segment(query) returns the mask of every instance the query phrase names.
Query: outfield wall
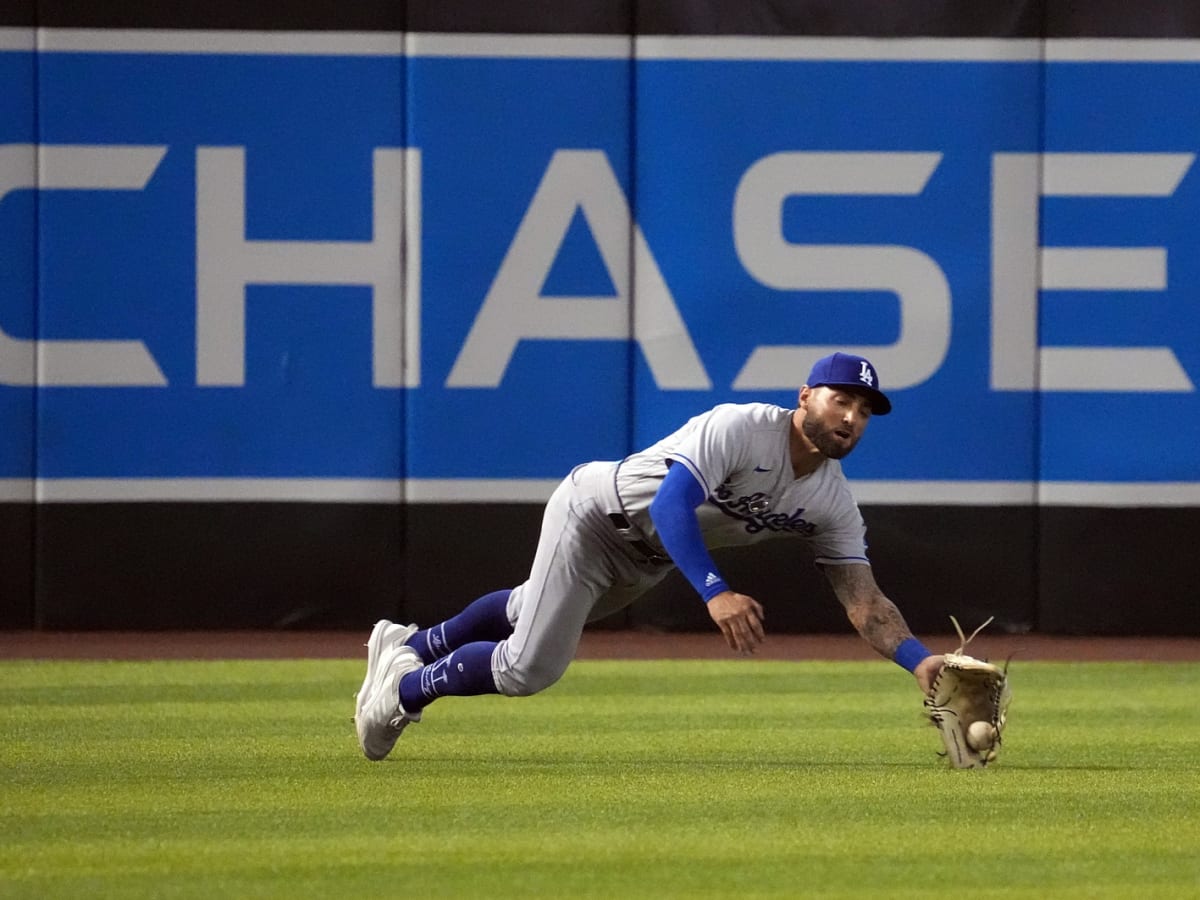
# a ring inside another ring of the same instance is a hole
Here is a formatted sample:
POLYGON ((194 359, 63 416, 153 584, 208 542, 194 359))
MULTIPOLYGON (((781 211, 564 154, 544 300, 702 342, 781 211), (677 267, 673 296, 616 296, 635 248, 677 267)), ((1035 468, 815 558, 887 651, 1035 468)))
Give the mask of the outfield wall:
MULTIPOLYGON (((947 614, 1048 633, 1199 634, 1192 562, 1179 550, 1200 524, 1200 263, 1193 236, 1200 205, 1200 11, 1182 0, 1132 12, 1108 3, 848 3, 673 3, 412 2, 406 4, 154 4, 21 3, 0 13, 0 607, 0 628, 358 627, 381 615, 431 622, 480 593, 522 579, 536 542, 542 500, 577 461, 624 456, 717 402, 791 402, 813 359, 836 347, 869 354, 896 406, 845 464, 865 512, 876 574, 918 631, 944 631, 947 614)), ((766 602, 774 630, 845 631, 845 618, 803 551, 784 541, 720 557, 729 579, 766 602)), ((611 624, 675 630, 709 626, 704 610, 680 578, 611 624)))

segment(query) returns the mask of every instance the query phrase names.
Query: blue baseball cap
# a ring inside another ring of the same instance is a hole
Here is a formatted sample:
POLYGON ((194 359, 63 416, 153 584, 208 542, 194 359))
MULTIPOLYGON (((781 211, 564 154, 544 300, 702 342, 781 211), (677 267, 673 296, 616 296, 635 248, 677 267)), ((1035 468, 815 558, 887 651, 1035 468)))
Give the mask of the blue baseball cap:
POLYGON ((872 413, 876 415, 885 415, 891 412, 892 406, 885 394, 879 389, 879 378, 873 365, 862 356, 837 352, 820 359, 815 363, 806 383, 808 387, 829 386, 850 389, 869 396, 872 413))

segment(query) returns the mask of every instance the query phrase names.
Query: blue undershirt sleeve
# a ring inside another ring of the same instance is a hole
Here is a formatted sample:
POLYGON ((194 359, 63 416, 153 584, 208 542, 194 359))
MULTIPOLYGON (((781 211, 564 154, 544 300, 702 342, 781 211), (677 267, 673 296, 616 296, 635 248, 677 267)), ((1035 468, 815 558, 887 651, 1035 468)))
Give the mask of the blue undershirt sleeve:
POLYGON ((704 488, 691 472, 683 465, 671 465, 649 508, 649 512, 663 547, 681 572, 706 603, 719 593, 730 589, 719 573, 704 543, 695 509, 706 500, 704 488))

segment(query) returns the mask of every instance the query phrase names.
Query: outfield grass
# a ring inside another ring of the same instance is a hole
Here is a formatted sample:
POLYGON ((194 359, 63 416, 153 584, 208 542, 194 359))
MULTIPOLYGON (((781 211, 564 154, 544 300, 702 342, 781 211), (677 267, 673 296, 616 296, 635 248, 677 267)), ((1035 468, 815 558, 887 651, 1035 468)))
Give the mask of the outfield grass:
POLYGON ((1200 664, 1016 664, 1008 738, 999 764, 984 772, 951 772, 936 759, 937 735, 920 721, 918 692, 906 675, 887 663, 673 662, 579 662, 549 693, 523 700, 496 697, 442 700, 408 731, 389 760, 372 765, 359 755, 350 718, 362 664, 342 661, 226 662, 0 662, 0 896, 7 897, 921 897, 1195 897, 1200 895, 1200 664))

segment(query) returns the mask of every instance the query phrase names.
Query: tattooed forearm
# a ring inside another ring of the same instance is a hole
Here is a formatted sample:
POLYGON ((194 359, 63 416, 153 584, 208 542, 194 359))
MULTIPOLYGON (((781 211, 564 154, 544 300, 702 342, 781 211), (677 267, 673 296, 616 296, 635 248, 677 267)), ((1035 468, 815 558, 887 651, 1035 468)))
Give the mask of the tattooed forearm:
POLYGON ((875 650, 888 659, 892 659, 898 646, 912 635, 899 611, 891 601, 880 592, 874 598, 858 601, 847 607, 847 613, 851 622, 859 633, 875 650))
POLYGON ((875 582, 870 568, 864 565, 826 566, 826 573, 839 599, 845 608, 850 622, 867 643, 885 658, 893 659, 897 646, 912 635, 898 608, 884 595, 875 582))

